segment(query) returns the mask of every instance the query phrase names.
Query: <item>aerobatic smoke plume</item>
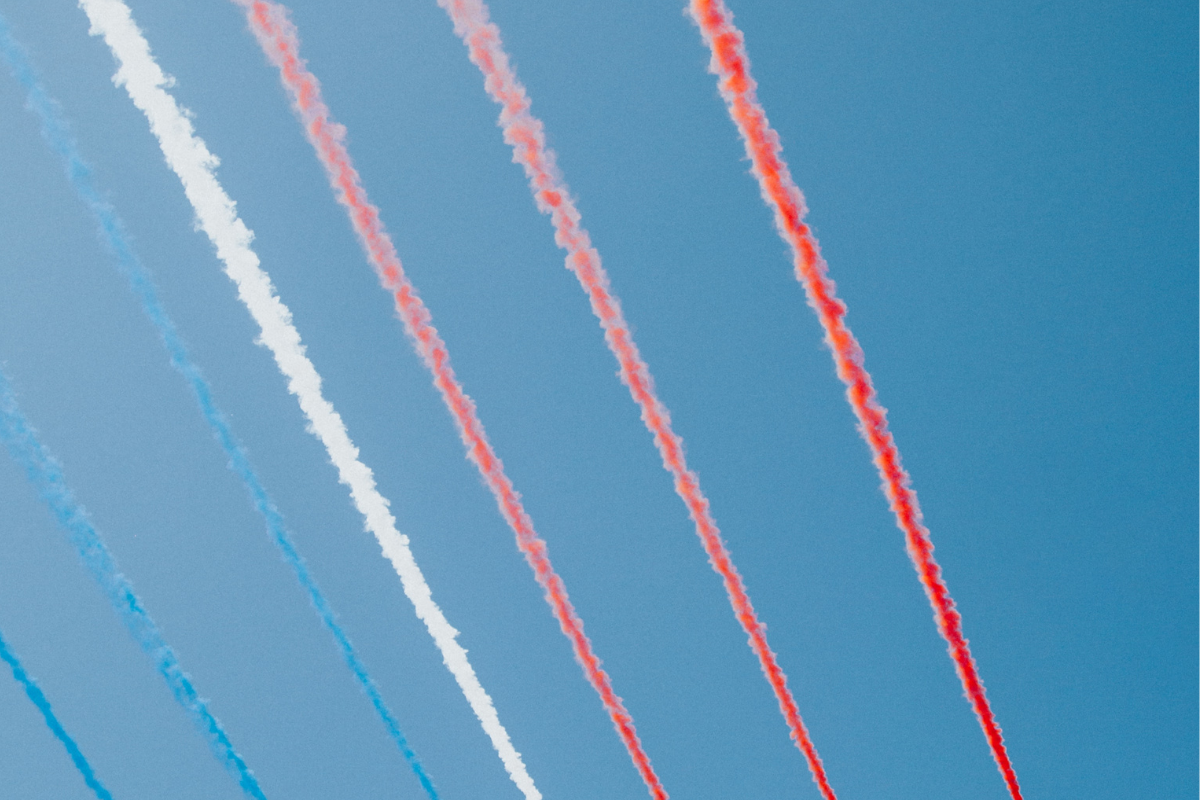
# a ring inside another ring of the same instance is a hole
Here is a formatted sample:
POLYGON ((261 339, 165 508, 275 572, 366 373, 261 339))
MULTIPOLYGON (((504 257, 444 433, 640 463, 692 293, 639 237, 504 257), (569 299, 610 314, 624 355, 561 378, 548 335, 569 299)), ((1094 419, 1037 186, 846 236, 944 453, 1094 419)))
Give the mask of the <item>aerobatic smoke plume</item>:
POLYGON ((184 377, 199 405, 202 414, 229 461, 230 469, 241 479, 257 511, 262 515, 271 537, 291 567, 321 619, 334 638, 342 656, 392 738, 430 798, 437 800, 436 790, 360 658, 294 544, 279 511, 257 475, 243 446, 234 435, 227 418, 216 404, 212 390, 161 303, 150 274, 139 259, 116 211, 101 195, 56 102, 47 93, 25 53, 12 37, 0 16, 0 47, 26 93, 28 107, 40 118, 44 139, 63 161, 69 181, 95 221, 101 238, 113 255, 168 352, 171 365, 184 377))
POLYGON ((410 549, 408 538, 398 531, 387 500, 378 492, 372 471, 361 460, 339 414, 323 396, 320 377, 305 350, 288 308, 284 305, 250 245, 253 235, 236 213, 235 205, 214 175, 218 160, 194 131, 190 116, 165 89, 172 82, 152 57, 149 45, 123 0, 79 0, 91 23, 91 34, 103 36, 119 66, 113 82, 125 88, 134 104, 145 114, 167 162, 179 178, 201 228, 213 244, 244 305, 260 327, 259 342, 270 350, 308 422, 310 430, 322 443, 364 521, 399 576, 405 592, 515 784, 529 800, 542 798, 499 719, 490 696, 483 688, 454 630, 435 601, 410 549))
POLYGON ((538 536, 520 498, 489 441, 474 404, 454 374, 446 345, 433 325, 431 315, 405 273, 393 243, 385 229, 376 206, 371 204, 345 145, 345 128, 334 121, 322 98, 319 83, 300 57, 298 35, 283 6, 263 0, 234 0, 245 9, 250 26, 268 58, 277 66, 309 140, 315 149, 339 201, 345 206, 353 227, 383 287, 393 295, 397 312, 421 358, 433 374, 434 382, 455 422, 471 461, 477 466, 534 573, 589 682, 595 689, 652 796, 664 800, 667 795, 637 735, 632 718, 617 695, 568 596, 564 582, 552 567, 546 543, 538 536))
POLYGON ((738 621, 749 636, 749 642, 775 694, 793 739, 803 754, 824 798, 833 800, 835 796, 783 672, 767 641, 765 627, 758 619, 742 580, 721 537, 696 474, 687 469, 682 440, 672 429, 668 411, 656 395, 650 370, 640 355, 597 252, 593 247, 566 185, 555 166, 553 153, 546 146, 542 123, 529 112, 530 101, 522 84, 518 81, 501 43, 499 28, 489 21, 487 7, 479 0, 437 0, 453 20, 455 33, 466 43, 470 59, 484 74, 486 91, 502 108, 499 121, 505 139, 514 149, 514 162, 523 166, 539 209, 551 217, 557 244, 568 253, 566 263, 582 284, 604 331, 607 344, 619 362, 621 380, 628 386, 679 494, 686 505, 714 570, 721 576, 738 621))
POLYGON ((690 0, 690 12, 712 53, 710 71, 719 77, 719 89, 742 138, 764 201, 773 209, 776 228, 792 251, 796 276, 818 316, 835 361, 838 376, 847 387, 847 395, 883 482, 883 488, 933 610, 937 626, 949 645, 950 655, 1012 798, 1021 800, 1020 788, 962 628, 962 622, 935 560, 929 530, 924 526, 918 500, 887 424, 886 409, 879 403, 858 342, 845 323, 846 305, 838 298, 813 233, 803 220, 807 212, 803 196, 789 173, 778 134, 772 129, 757 97, 742 34, 722 0, 690 0))
POLYGON ((139 645, 152 659, 176 700, 206 737, 215 756, 237 779, 244 794, 256 800, 266 799, 253 774, 182 668, 174 651, 167 645, 155 623, 123 574, 81 505, 68 487, 60 466, 41 441, 19 407, 7 376, 0 370, 0 437, 12 457, 25 471, 29 480, 50 508, 60 526, 66 530, 70 542, 139 645))
MULTIPOLYGON (((22 687, 26 694, 42 715, 51 732, 62 744, 87 785, 99 800, 112 800, 112 796, 96 776, 93 769, 74 740, 63 727, 54 712, 48 700, 36 682, 28 674, 1 634, 0 636, 0 659, 10 667, 14 678, 22 687)), ((0 20, 0 29, 5 24, 0 20)))

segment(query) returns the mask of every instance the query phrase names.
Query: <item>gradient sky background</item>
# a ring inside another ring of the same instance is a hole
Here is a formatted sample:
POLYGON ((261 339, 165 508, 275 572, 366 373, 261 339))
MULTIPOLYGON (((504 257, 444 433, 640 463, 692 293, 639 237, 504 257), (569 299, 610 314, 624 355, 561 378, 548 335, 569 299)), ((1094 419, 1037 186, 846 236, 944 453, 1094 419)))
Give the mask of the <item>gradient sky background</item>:
MULTIPOLYGON (((891 420, 1028 798, 1191 798, 1197 791, 1197 8, 1184 2, 831 3, 736 1, 757 79, 891 420)), ((1006 794, 944 650, 819 335, 709 74, 706 51, 678 0, 495 0, 491 7, 729 542, 842 798, 1004 798, 1006 794)), ((294 17, 334 115, 349 127, 351 152, 553 557, 666 785, 676 799, 818 797, 589 311, 501 138, 480 76, 434 0, 296 2, 294 17)), ((419 790, 277 552, 46 145, 14 79, 0 79, 0 354, 23 404, 166 635, 272 798, 419 798, 419 790)), ((337 406, 546 798, 641 798, 645 792, 391 311, 239 10, 222 1, 132 0, 130 5, 206 142, 337 406)), ((264 349, 137 109, 110 81, 114 63, 71 0, 0 3, 74 125, 79 140, 322 585, 446 800, 518 797, 264 349)), ((0 458, 0 627, 117 798, 239 798, 15 465, 0 458)), ((89 797, 82 781, 14 681, 0 678, 0 795, 31 800, 89 797)))

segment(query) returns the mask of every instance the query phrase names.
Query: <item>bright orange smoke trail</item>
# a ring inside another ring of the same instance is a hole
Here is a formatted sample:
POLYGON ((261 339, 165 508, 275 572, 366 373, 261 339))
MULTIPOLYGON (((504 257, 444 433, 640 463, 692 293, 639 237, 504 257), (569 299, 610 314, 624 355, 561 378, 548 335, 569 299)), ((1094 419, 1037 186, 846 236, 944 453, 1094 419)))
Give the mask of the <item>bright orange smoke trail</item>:
POLYGON ((640 355, 600 259, 580 221, 581 216, 555 166, 553 153, 546 148, 542 123, 529 112, 530 100, 510 65, 497 26, 490 22, 486 6, 479 0, 437 0, 453 19, 455 31, 468 47, 470 60, 484 73, 486 92, 501 106, 500 123, 506 141, 514 148, 514 161, 524 167, 539 209, 551 216, 557 244, 568 253, 567 264, 581 282, 604 331, 607 344, 619 362, 621 379, 628 387, 663 459, 664 465, 674 478, 676 491, 684 501, 712 565, 721 576, 737 618, 749 636, 749 642, 777 698, 793 738, 803 754, 825 800, 836 800, 820 759, 803 722, 785 676, 767 642, 764 623, 759 622, 743 582, 722 539, 696 475, 687 468, 681 439, 672 429, 668 411, 656 395, 650 370, 640 355))
POLYGON ((446 346, 433 325, 431 315, 407 277, 377 209, 369 201, 344 143, 345 128, 334 122, 321 96, 319 83, 300 57, 298 35, 283 6, 268 0, 234 0, 246 10, 253 32, 270 60, 280 69, 281 75, 340 202, 347 208, 353 225, 384 288, 393 294, 399 315, 455 421, 471 461, 478 467, 529 564, 590 683, 596 690, 636 768, 655 800, 667 800, 667 795, 637 735, 634 723, 584 632, 583 622, 569 600, 565 584, 552 567, 546 543, 538 536, 518 494, 488 440, 474 404, 456 378, 446 346))
POLYGON ((719 77, 719 89, 742 137, 764 200, 774 209, 776 227, 793 252, 796 275, 818 315, 836 363, 837 374, 847 387, 847 396, 883 481, 883 488, 906 540, 907 548, 932 605, 937 626, 948 643, 950 653, 966 693, 978 717, 995 760, 1014 800, 1021 800, 1020 788, 962 628, 962 623, 934 556, 929 531, 923 524, 917 497, 886 422, 886 409, 879 403, 859 344, 845 323, 846 305, 838 299, 815 237, 803 220, 807 212, 802 193, 791 178, 777 133, 772 129, 757 97, 743 38, 723 0, 690 0, 690 11, 712 53, 710 70, 719 77))

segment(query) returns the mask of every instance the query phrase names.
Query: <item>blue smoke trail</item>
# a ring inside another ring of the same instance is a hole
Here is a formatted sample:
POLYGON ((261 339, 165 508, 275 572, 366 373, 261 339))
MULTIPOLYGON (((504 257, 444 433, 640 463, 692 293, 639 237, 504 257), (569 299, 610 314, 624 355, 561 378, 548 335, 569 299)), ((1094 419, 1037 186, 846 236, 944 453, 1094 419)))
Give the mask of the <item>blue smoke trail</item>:
POLYGON ((16 655, 10 650, 2 635, 0 635, 0 659, 9 665, 15 678, 21 685, 27 695, 41 713, 53 734, 63 745, 88 786, 99 800, 113 800, 111 794, 96 776, 90 764, 70 735, 64 729, 53 711, 49 702, 37 684, 25 671, 16 655))
POLYGON ((18 405, 7 376, 0 370, 0 437, 12 456, 25 470, 28 478, 48 504, 86 566, 119 613, 124 623, 145 652, 150 655, 175 697, 206 735, 214 752, 237 777, 244 792, 257 800, 266 799, 250 770, 234 748, 224 730, 203 701, 134 591, 132 586, 119 570, 114 559, 87 515, 66 484, 61 468, 42 443, 18 405))
POLYGON ((103 242, 109 247, 168 351, 171 365, 184 377, 195 396, 206 421, 229 460, 230 469, 242 480, 274 541, 293 570, 319 616, 336 641, 341 654, 392 738, 431 800, 438 800, 437 791, 380 693, 290 537, 282 517, 250 463, 248 454, 234 435, 226 418, 213 399, 211 387, 189 354, 174 324, 159 301, 150 275, 137 256, 117 214, 93 184, 91 170, 81 156, 56 101, 48 96, 23 49, 12 37, 6 21, 0 15, 0 48, 12 71, 27 93, 27 104, 40 118, 44 138, 63 160, 69 180, 96 221, 103 242))

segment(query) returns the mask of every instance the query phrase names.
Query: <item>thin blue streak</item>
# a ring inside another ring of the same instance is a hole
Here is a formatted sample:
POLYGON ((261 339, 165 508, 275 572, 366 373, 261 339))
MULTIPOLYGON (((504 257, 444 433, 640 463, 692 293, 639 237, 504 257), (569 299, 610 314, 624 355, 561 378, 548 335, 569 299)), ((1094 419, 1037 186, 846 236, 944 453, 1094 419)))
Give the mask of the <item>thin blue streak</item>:
POLYGON ((37 684, 27 673, 16 656, 9 648, 2 635, 0 635, 0 659, 9 665, 14 677, 43 716, 47 725, 58 740, 62 743, 87 785, 94 793, 99 800, 113 800, 111 794, 96 776, 90 764, 79 748, 77 744, 65 730, 54 713, 48 700, 37 684))
POLYGON ((105 245, 109 247, 169 353, 171 365, 184 377, 194 394, 210 429, 229 459, 229 466, 246 486, 255 507, 263 517, 269 533, 300 582, 321 619, 335 639, 342 656, 369 699, 388 732, 431 800, 438 800, 437 791, 384 700, 330 606, 295 547, 281 515, 249 461, 248 454, 233 433, 225 416, 215 403, 211 387, 188 352, 174 324, 162 306, 149 273, 136 254, 115 211, 94 186, 90 168, 80 154, 56 101, 48 96, 23 50, 12 38, 6 22, 0 16, 0 46, 15 76, 26 90, 28 106, 40 117, 44 139, 62 157, 70 182, 95 219, 105 245))
MULTIPOLYGON (((187 711, 207 737, 214 752, 237 776, 244 793, 257 800, 266 800, 252 773, 234 748, 222 726, 209 710, 141 602, 130 583, 119 570, 114 559, 82 507, 67 486, 60 466, 37 437, 37 433, 19 408, 7 376, 0 370, 0 437, 12 456, 25 470, 28 478, 48 504, 86 566, 117 610, 126 626, 145 652, 149 654, 177 700, 187 711)), ((0 25, 0 39, 5 32, 0 25)))

